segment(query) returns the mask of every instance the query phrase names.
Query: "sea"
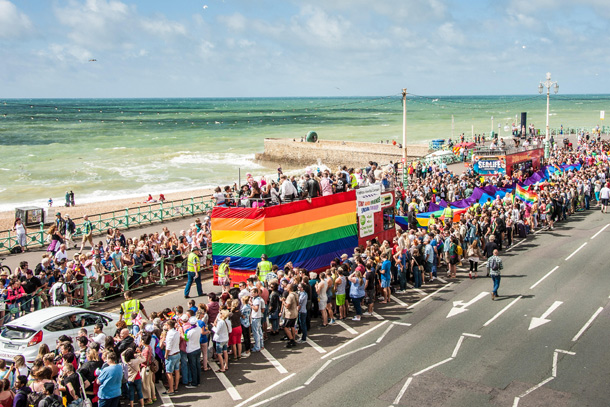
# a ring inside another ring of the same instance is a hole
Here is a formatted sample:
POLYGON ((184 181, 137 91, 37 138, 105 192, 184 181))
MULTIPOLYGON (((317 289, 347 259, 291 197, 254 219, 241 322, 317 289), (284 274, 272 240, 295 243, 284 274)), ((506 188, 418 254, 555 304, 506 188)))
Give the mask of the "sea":
MULTIPOLYGON (((259 163, 254 160, 255 153, 262 152, 265 137, 299 139, 314 130, 320 139, 379 142, 402 141, 403 108, 401 94, 375 97, 263 98, 137 99, 0 99, 0 211, 12 211, 15 207, 28 205, 45 206, 49 197, 62 206, 66 191, 73 190, 78 203, 137 197, 226 185, 245 180, 246 172, 256 176, 275 173, 278 165, 290 169, 291 163, 259 163)), ((520 122, 522 112, 527 112, 527 122, 543 129, 545 125, 546 94, 498 96, 407 96, 407 144, 422 144, 434 139, 456 138, 461 134, 488 134, 493 130, 508 138, 511 125, 520 122)), ((610 108, 610 95, 559 95, 551 95, 550 112, 550 128, 582 128, 589 130, 604 123, 600 118, 600 111, 610 108)))

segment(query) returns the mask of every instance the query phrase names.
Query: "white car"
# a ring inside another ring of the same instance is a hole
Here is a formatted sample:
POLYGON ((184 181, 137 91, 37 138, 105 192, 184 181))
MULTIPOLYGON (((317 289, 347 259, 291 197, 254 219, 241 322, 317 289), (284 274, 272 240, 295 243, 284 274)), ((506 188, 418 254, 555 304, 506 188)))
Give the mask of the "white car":
POLYGON ((36 311, 9 322, 3 326, 0 335, 0 358, 12 362, 14 357, 20 354, 24 356, 28 365, 34 361, 38 353, 39 346, 46 343, 53 352, 60 336, 66 335, 75 339, 80 329, 85 328, 89 337, 93 337, 94 326, 99 322, 104 325, 103 332, 107 335, 113 336, 116 329, 115 324, 120 318, 119 314, 114 313, 100 312, 65 306, 56 306, 36 311))

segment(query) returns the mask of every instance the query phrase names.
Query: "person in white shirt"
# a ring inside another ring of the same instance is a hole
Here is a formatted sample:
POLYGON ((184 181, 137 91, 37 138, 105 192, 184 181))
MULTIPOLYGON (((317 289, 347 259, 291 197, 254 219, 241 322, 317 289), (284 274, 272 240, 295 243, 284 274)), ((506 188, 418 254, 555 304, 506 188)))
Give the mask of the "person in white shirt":
POLYGON ((229 334, 231 333, 232 329, 231 323, 229 318, 229 311, 225 309, 221 310, 216 320, 213 324, 212 330, 214 333, 213 340, 216 344, 216 351, 219 360, 220 368, 217 372, 224 372, 228 367, 228 348, 229 334))
POLYGON ((188 361, 188 368, 190 380, 191 382, 185 388, 194 388, 200 385, 201 377, 201 345, 200 347, 201 330, 198 325, 197 317, 191 316, 188 323, 192 326, 185 331, 187 338, 186 350, 188 361))
POLYGON ((60 276, 57 282, 53 284, 50 290, 51 300, 51 304, 56 306, 60 305, 64 305, 68 303, 67 299, 68 295, 68 290, 67 286, 64 281, 64 277, 60 276))
POLYGON ((264 301, 259 295, 259 291, 256 287, 251 290, 251 309, 252 307, 251 320, 252 318, 251 324, 254 341, 254 345, 251 352, 258 352, 264 348, 264 344, 262 328, 262 320, 264 308, 264 301))
POLYGON ((610 198, 610 189, 609 187, 610 183, 608 183, 602 187, 600 191, 601 207, 601 209, 602 213, 606 213, 606 212, 610 198))
POLYGON ((298 196, 298 192, 292 183, 285 174, 280 177, 280 197, 282 202, 292 202, 298 196))
POLYGON ((167 392, 168 395, 172 395, 177 391, 180 380, 180 336, 178 332, 175 328, 176 322, 175 320, 167 320, 164 328, 165 336, 164 344, 165 348, 165 365, 169 388, 167 392))
POLYGON ((103 333, 103 324, 101 323, 97 323, 94 328, 94 335, 92 338, 93 342, 97 343, 101 346, 103 347, 105 343, 106 336, 107 335, 103 333))
POLYGON ((68 257, 66 251, 66 245, 63 243, 61 243, 59 248, 54 257, 55 258, 55 262, 58 264, 60 263, 62 259, 66 259, 67 261, 68 257))

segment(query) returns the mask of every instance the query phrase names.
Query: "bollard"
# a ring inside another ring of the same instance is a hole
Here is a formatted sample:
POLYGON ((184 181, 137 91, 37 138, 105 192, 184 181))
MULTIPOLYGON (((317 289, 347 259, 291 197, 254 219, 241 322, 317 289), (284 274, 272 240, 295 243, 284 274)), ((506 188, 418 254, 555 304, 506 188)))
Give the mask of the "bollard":
POLYGON ((160 260, 160 278, 158 282, 159 285, 164 286, 166 285, 165 270, 165 258, 162 257, 160 260))
POLYGON ((85 308, 89 308, 90 306, 89 296, 88 291, 88 282, 89 278, 84 276, 83 281, 84 299, 83 303, 83 307, 85 308))

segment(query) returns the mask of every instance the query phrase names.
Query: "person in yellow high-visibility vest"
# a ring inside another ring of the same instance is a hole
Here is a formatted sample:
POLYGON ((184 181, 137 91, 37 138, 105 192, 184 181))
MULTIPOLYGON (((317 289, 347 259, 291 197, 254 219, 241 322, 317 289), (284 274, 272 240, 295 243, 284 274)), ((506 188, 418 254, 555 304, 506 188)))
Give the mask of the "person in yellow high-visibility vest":
POLYGON ((229 268, 230 262, 230 257, 226 257, 223 262, 219 265, 217 270, 218 282, 220 286, 230 286, 230 266, 229 268))
POLYGON ((200 272, 201 263, 200 262, 200 247, 194 247, 191 251, 188 256, 187 263, 187 276, 188 280, 184 292, 184 297, 189 298, 190 290, 194 280, 196 284, 198 296, 202 296, 206 294, 203 292, 201 279, 200 272))
POLYGON ((442 217, 443 215, 446 224, 447 220, 449 220, 453 221, 453 217, 454 213, 453 209, 449 206, 448 206, 444 209, 442 217))
POLYGON ((257 265, 256 272, 257 278, 258 278, 260 282, 264 284, 266 279, 267 274, 272 270, 272 264, 268 259, 267 255, 266 254, 262 254, 261 259, 261 263, 260 261, 257 265))
POLYGON ((121 304, 120 309, 120 320, 124 320, 130 332, 132 332, 133 326, 133 320, 140 311, 147 318, 149 318, 141 302, 137 299, 133 299, 131 291, 126 291, 124 294, 125 301, 121 304))

